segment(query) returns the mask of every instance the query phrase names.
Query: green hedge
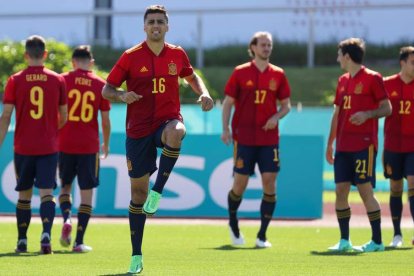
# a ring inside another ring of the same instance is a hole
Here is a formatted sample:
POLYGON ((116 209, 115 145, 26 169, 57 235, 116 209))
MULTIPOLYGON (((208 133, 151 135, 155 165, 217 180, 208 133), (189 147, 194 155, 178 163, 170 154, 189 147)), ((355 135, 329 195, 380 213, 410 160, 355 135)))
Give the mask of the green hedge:
MULTIPOLYGON (((1 41, 0 44, 0 97, 4 90, 7 80, 9 76, 27 67, 27 64, 24 58, 25 47, 24 46, 24 41, 20 42, 15 42, 7 40, 8 41, 1 41)), ((45 63, 46 67, 58 73, 66 72, 72 70, 71 59, 73 49, 64 43, 51 40, 46 40, 46 47, 48 51, 48 57, 45 63)), ((100 70, 96 68, 95 72, 105 79, 108 73, 100 70)))
MULTIPOLYGON (((9 40, 7 41, 1 41, 0 44, 0 93, 4 92, 4 87, 6 83, 7 79, 10 75, 23 69, 27 66, 24 57, 24 42, 14 42, 9 40)), ((50 40, 47 43, 47 48, 49 52, 49 57, 45 65, 49 68, 58 72, 62 72, 69 68, 70 64, 71 50, 68 46, 63 43, 58 42, 50 40)))
MULTIPOLYGON (((243 63, 249 60, 247 49, 247 45, 227 45, 219 47, 211 48, 204 50, 204 64, 206 67, 215 66, 234 67, 235 65, 243 63)), ((270 58, 271 61, 281 66, 307 66, 307 45, 304 43, 282 43, 275 40, 272 54, 270 58)), ((405 45, 411 45, 408 41, 387 45, 379 45, 367 44, 365 63, 372 64, 387 64, 398 65, 399 49, 405 45)), ((315 66, 327 66, 336 65, 337 51, 337 42, 336 42, 315 45, 315 66)), ((196 49, 186 49, 190 58, 194 62, 196 59, 196 49)))

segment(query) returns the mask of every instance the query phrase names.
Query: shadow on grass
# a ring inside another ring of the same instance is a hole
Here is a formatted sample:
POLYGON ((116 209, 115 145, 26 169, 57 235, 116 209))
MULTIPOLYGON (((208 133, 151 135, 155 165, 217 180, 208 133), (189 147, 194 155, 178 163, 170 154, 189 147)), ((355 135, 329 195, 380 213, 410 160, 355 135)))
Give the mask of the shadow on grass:
POLYGON ((365 253, 363 252, 354 251, 346 252, 328 251, 327 251, 310 251, 311 255, 322 256, 355 256, 365 253))
MULTIPOLYGON (((121 276, 130 275, 128 276, 133 275, 137 275, 135 274, 127 273, 124 273, 120 274, 100 274, 97 276, 121 276)), ((143 272, 139 273, 142 275, 143 275, 143 272)))
MULTIPOLYGON (((12 252, 4 253, 0 253, 0 258, 5 257, 32 257, 48 255, 50 254, 42 254, 38 251, 39 252, 34 252, 18 253, 12 252)), ((77 255, 81 255, 85 253, 81 253, 64 250, 56 250, 52 252, 54 253, 52 254, 63 255, 72 255, 70 254, 77 255)))
POLYGON ((387 251, 404 251, 413 250, 413 247, 400 247, 396 248, 394 247, 386 246, 385 249, 387 251))
POLYGON ((20 253, 11 252, 7 253, 0 253, 0 258, 5 257, 33 257, 38 256, 41 254, 38 252, 32 252, 20 253))
POLYGON ((71 255, 82 255, 86 253, 84 253, 75 252, 68 250, 53 250, 53 254, 71 255))
POLYGON ((228 251, 243 250, 261 250, 266 248, 259 248, 255 246, 251 247, 236 246, 230 245, 222 245, 222 246, 210 248, 199 248, 201 249, 218 250, 228 251))
MULTIPOLYGON (((362 254, 367 252, 352 251, 348 252, 344 252, 326 251, 311 251, 311 255, 326 256, 354 256, 362 254)), ((396 248, 387 246, 386 248, 385 246, 385 251, 404 251, 413 250, 413 248, 411 247, 402 247, 396 248)), ((372 253, 376 253, 378 252, 374 252, 372 253)))

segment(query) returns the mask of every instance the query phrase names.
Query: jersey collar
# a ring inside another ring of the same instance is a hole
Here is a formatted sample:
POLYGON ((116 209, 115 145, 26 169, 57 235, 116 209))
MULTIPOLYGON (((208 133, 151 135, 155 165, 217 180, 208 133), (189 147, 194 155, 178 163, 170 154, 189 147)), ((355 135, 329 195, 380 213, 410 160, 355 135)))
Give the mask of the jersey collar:
POLYGON ((160 57, 164 55, 165 51, 166 51, 167 45, 164 41, 164 44, 163 49, 161 51, 159 55, 156 55, 149 47, 146 41, 144 41, 142 45, 145 50, 149 52, 152 56, 156 57, 160 57))

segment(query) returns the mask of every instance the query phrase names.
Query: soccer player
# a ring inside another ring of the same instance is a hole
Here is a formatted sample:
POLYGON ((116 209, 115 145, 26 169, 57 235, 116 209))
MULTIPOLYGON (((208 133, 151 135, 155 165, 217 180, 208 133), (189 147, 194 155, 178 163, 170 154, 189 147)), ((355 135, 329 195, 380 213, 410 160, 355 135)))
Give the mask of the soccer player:
POLYGON ((145 223, 147 214, 151 215, 156 212, 164 186, 175 164, 180 153, 181 142, 185 134, 185 128, 180 112, 179 89, 179 77, 184 78, 196 93, 200 95, 199 99, 203 112, 213 109, 213 101, 201 78, 194 71, 185 52, 181 47, 166 43, 165 38, 166 33, 169 29, 167 12, 164 6, 154 5, 147 8, 144 15, 144 30, 146 34, 146 40, 139 44, 125 51, 112 69, 107 79, 107 83, 102 92, 105 98, 115 101, 121 101, 127 103, 126 132, 127 136, 126 145, 127 165, 131 184, 131 199, 129 209, 129 214, 132 248, 132 255, 129 272, 138 273, 143 269, 141 248, 145 223), (156 170, 157 146, 162 148, 158 172, 155 184, 148 195, 149 176, 156 170), (127 90, 122 92, 116 90, 126 80, 127 90))
POLYGON ((362 246, 353 249, 366 252, 384 251, 381 234, 381 219, 380 206, 372 191, 375 186, 375 162, 378 145, 378 118, 391 115, 391 106, 380 74, 365 67, 362 63, 365 51, 365 44, 363 40, 358 38, 349 38, 339 43, 337 60, 341 67, 346 73, 339 77, 334 102, 334 109, 326 152, 326 158, 329 163, 334 165, 334 169, 336 188, 336 199, 335 206, 341 235, 339 243, 328 250, 344 252, 353 250, 349 235, 349 224, 351 212, 348 200, 351 184, 356 186, 366 209, 372 230, 372 237, 370 241, 362 246), (335 157, 333 159, 333 143, 336 138, 335 157))
POLYGON ((33 35, 28 38, 25 43, 25 52, 24 56, 28 64, 27 68, 13 75, 8 79, 3 100, 3 112, 0 119, 0 147, 3 142, 9 126, 13 110, 16 109, 16 122, 14 140, 14 160, 17 184, 15 189, 19 194, 16 209, 16 213, 18 233, 17 253, 27 252, 27 232, 31 219, 31 200, 33 192, 33 186, 39 189, 41 199, 40 212, 43 228, 40 241, 42 254, 51 254, 51 230, 55 214, 55 201, 52 193, 56 186, 56 174, 58 158, 58 129, 65 124, 67 116, 67 102, 64 79, 58 74, 45 68, 43 64, 48 55, 45 46, 45 41, 41 36, 33 35))
MULTIPOLYGON (((408 199, 410 206, 411 214, 414 221, 414 108, 414 100, 413 96, 414 90, 414 46, 407 46, 401 48, 399 57, 401 69, 399 73, 385 78, 384 83, 390 99, 393 110, 392 115, 385 119, 384 134, 385 137, 383 162, 384 168, 384 176, 390 179, 390 202, 389 202, 394 230, 394 236, 390 246, 395 247, 401 247, 403 242, 400 225, 403 206, 402 202, 403 186, 404 188, 403 178, 407 178, 408 192, 408 199)), ((414 246, 414 237, 412 243, 414 246)))
POLYGON ((234 180, 232 188, 228 194, 228 203, 230 234, 233 245, 241 245, 245 243, 243 234, 239 231, 237 211, 241 203, 243 194, 248 184, 249 176, 254 173, 255 164, 258 164, 261 175, 263 190, 263 195, 260 208, 261 218, 261 224, 256 241, 256 246, 262 248, 271 247, 271 243, 267 240, 266 232, 276 206, 276 178, 280 169, 279 156, 279 136, 278 123, 290 110, 290 88, 283 69, 272 64, 269 61, 273 45, 271 33, 265 32, 256 32, 250 42, 248 50, 252 60, 235 68, 225 87, 225 98, 223 102, 222 118, 223 130, 221 138, 225 144, 230 144, 233 138, 235 155, 234 166, 234 180), (232 122, 232 131, 230 131, 229 122, 233 105, 235 109, 232 122))
POLYGON ((103 137, 102 152, 102 158, 106 158, 109 150, 110 128, 111 128, 109 116, 110 105, 109 101, 103 98, 101 92, 106 82, 91 71, 95 61, 88 45, 77 46, 72 55, 72 63, 74 70, 70 72, 62 74, 65 80, 67 89, 69 114, 68 121, 59 133, 59 172, 62 186, 59 198, 60 207, 64 221, 60 241, 62 246, 67 247, 71 244, 71 209, 72 205, 71 194, 72 183, 76 175, 80 189, 81 201, 78 211, 78 223, 75 242, 73 246, 73 252, 90 252, 92 248, 84 244, 83 239, 92 211, 92 203, 93 189, 99 185, 99 138, 98 111, 100 111, 103 137))

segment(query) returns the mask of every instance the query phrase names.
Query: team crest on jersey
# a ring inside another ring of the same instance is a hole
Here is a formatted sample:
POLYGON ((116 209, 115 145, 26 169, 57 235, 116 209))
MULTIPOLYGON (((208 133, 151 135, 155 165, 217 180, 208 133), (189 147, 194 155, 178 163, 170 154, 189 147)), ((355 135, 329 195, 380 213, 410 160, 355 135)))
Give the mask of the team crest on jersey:
POLYGON ((246 82, 246 86, 254 86, 254 84, 252 80, 249 80, 246 82))
POLYGON ((235 166, 236 168, 240 169, 244 167, 244 163, 243 159, 239 158, 237 158, 235 166))
POLYGON ((391 97, 397 97, 398 96, 398 92, 394 90, 393 92, 392 90, 391 97))
POLYGON ((175 63, 171 63, 169 64, 168 65, 168 73, 171 75, 177 75, 177 67, 175 63))
POLYGON ((269 89, 273 91, 275 91, 277 87, 277 83, 275 79, 271 79, 269 82, 269 89))
POLYGON ((341 93, 345 92, 345 87, 343 86, 341 86, 339 90, 340 94, 341 93))
POLYGON ((358 83, 355 87, 354 93, 357 94, 361 94, 363 90, 363 85, 360 81, 360 83, 358 83))

